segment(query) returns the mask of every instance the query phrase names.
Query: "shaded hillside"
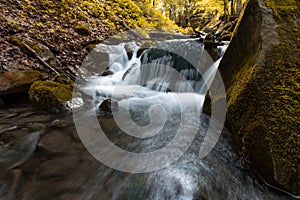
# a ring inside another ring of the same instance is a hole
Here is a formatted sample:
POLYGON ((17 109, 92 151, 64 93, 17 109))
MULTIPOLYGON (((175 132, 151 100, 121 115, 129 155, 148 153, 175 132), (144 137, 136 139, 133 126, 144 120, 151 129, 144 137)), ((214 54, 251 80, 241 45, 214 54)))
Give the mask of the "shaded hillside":
POLYGON ((58 72, 73 75, 79 70, 81 63, 94 43, 98 43, 104 40, 108 37, 125 30, 129 27, 136 30, 141 34, 146 36, 148 31, 155 28, 167 31, 173 31, 178 27, 172 22, 164 17, 149 4, 138 1, 118 0, 103 1, 91 0, 86 1, 76 0, 53 1, 39 0, 9 0, 1 2, 0 22, 0 46, 1 50, 0 57, 0 72, 29 69, 35 69, 48 72, 50 71, 30 52, 21 43, 25 43, 39 54, 46 48, 47 54, 45 57, 46 62, 54 67, 58 72))

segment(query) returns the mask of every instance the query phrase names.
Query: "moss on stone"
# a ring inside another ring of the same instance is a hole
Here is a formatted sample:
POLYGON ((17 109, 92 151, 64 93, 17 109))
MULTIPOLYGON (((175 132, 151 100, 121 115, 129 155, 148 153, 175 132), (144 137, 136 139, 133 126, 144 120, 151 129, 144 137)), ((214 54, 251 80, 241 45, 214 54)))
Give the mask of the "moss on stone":
POLYGON ((86 48, 88 52, 90 52, 98 45, 94 44, 89 44, 86 48))
POLYGON ((25 43, 26 44, 31 48, 38 53, 40 53, 41 50, 38 45, 37 46, 34 42, 27 40, 24 41, 25 43))
POLYGON ((45 109, 51 111, 59 111, 64 110, 64 103, 72 99, 72 96, 73 84, 64 84, 59 82, 53 81, 38 81, 33 84, 32 85, 29 91, 29 97, 32 102, 35 103, 45 109))
POLYGON ((89 36, 91 33, 90 29, 85 26, 81 24, 78 24, 74 27, 74 31, 79 34, 85 36, 89 36))
POLYGON ((22 47, 23 46, 22 41, 22 40, 16 37, 12 37, 10 40, 11 43, 17 46, 22 47))
MULTIPOLYGON (((300 23, 299 18, 300 2, 292 1, 285 1, 265 0, 267 5, 271 7, 274 12, 278 26, 276 30, 279 36, 279 42, 275 45, 270 45, 269 37, 265 42, 261 37, 262 29, 261 25, 260 8, 257 0, 250 0, 245 8, 239 21, 230 45, 225 54, 220 64, 219 69, 222 75, 226 89, 227 99, 227 121, 233 131, 236 138, 244 155, 249 157, 250 161, 263 178, 273 185, 287 189, 297 195, 299 195, 299 190, 300 154, 300 118, 299 114, 300 106, 300 59, 299 55, 300 49, 300 23), (269 45, 267 48, 261 49, 262 41, 265 46, 269 45)), ((208 111, 209 99, 208 98, 204 110, 208 111)), ((274 27, 267 27, 269 30, 274 27)))
POLYGON ((27 45, 37 53, 40 53, 41 50, 38 45, 37 46, 34 42, 27 40, 23 40, 17 37, 12 37, 10 40, 11 43, 17 46, 25 53, 29 55, 33 54, 26 48, 24 46, 23 42, 27 45))

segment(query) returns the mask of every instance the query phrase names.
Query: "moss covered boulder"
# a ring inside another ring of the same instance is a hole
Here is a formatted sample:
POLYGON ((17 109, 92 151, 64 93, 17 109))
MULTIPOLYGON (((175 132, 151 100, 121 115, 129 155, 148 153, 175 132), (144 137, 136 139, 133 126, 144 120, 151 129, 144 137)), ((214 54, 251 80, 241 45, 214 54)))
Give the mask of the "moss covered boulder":
POLYGON ((29 93, 29 97, 32 102, 47 110, 52 111, 62 111, 66 109, 65 107, 65 103, 73 98, 72 97, 74 83, 65 78, 65 76, 58 75, 51 81, 36 81, 30 88, 29 93))
POLYGON ((249 0, 241 15, 230 44, 220 64, 219 69, 225 84, 227 96, 227 121, 234 133, 235 138, 240 146, 240 151, 265 181, 274 186, 285 190, 296 195, 300 196, 300 117, 299 113, 300 109, 300 36, 300 2, 292 0, 283 1, 267 0, 249 0))

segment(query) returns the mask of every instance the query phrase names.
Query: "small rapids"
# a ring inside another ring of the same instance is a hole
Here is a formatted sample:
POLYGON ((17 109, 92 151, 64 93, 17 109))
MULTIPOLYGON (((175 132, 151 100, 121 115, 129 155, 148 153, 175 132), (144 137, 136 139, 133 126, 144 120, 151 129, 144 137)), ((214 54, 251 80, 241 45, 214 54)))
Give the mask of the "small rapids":
MULTIPOLYGON (((164 199, 193 200, 219 200, 223 199, 242 200, 278 200, 289 199, 289 197, 274 192, 257 180, 241 163, 239 156, 235 154, 230 132, 224 129, 218 141, 210 153, 204 158, 199 158, 199 151, 209 127, 210 118, 201 111, 204 101, 205 94, 215 75, 220 60, 213 62, 204 50, 203 44, 197 44, 199 49, 192 46, 195 41, 189 40, 175 40, 162 43, 143 52, 141 56, 137 57, 138 46, 134 43, 129 44, 134 53, 129 60, 124 44, 108 46, 101 44, 96 48, 106 48, 109 52, 109 69, 113 74, 106 76, 93 76, 87 79, 87 83, 82 84, 82 90, 93 97, 92 105, 84 105, 77 109, 77 117, 70 114, 53 115, 47 114, 28 105, 16 108, 12 107, 0 111, 0 133, 10 137, 15 137, 16 133, 21 131, 26 136, 33 132, 35 137, 39 134, 38 146, 35 153, 28 146, 29 159, 7 170, 0 165, 2 172, 0 178, 0 199, 96 199, 135 200, 139 199, 160 200, 164 199), (82 139, 86 139, 91 147, 99 148, 99 144, 103 144, 104 148, 99 152, 101 157, 109 160, 104 165, 94 158, 82 143, 82 139), (117 103, 116 110, 103 111, 102 103, 108 99, 117 103), (152 154, 169 145, 174 145, 163 153, 167 156, 160 160, 152 154), (88 138, 90 132, 96 132, 101 128, 106 135, 100 139, 88 138), (114 154, 114 148, 140 155, 139 159, 127 154, 114 154), (178 152, 184 154, 177 159, 172 159, 178 152), (124 172, 108 167, 110 164, 116 166, 124 172), (155 169, 156 164, 164 164, 162 168, 155 169), (131 173, 130 169, 136 169, 135 173, 131 173), (180 141, 176 143, 171 142, 176 139, 180 141), (182 145, 191 142, 188 147, 182 145), (168 159, 173 162, 165 163, 168 159), (106 141, 111 142, 107 146, 106 141), (139 169, 145 169, 144 173, 139 169), (82 133, 77 135, 78 130, 82 133)), ((220 49, 220 54, 224 53, 224 49, 220 49)), ((0 146, 1 152, 6 146, 0 146)))

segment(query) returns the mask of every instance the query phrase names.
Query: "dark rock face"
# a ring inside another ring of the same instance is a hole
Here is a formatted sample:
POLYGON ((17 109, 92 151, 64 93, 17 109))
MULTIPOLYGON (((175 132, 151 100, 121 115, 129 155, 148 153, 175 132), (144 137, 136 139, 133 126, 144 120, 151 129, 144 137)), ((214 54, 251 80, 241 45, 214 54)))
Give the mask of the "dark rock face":
MULTIPOLYGON (((222 75, 226 89, 227 97, 227 121, 230 126, 239 145, 243 156, 250 160, 251 164, 264 180, 270 184, 288 191, 296 195, 300 195, 300 162, 299 157, 300 147, 299 130, 300 122, 298 113, 299 111, 299 87, 296 83, 299 78, 299 56, 296 56, 300 45, 296 35, 300 32, 299 28, 293 26, 297 21, 293 20, 296 13, 299 12, 300 3, 292 2, 292 3, 294 7, 280 5, 275 8, 278 12, 274 14, 271 9, 261 6, 265 3, 271 7, 278 4, 274 1, 250 0, 245 7, 238 22, 230 44, 220 64, 219 69, 222 75), (277 15, 277 21, 274 20, 274 15, 277 15), (298 79, 294 77, 298 75, 298 79)), ((289 6, 291 2, 286 2, 289 6)), ((208 110, 207 106, 203 106, 208 110)))
POLYGON ((218 55, 217 48, 216 50, 214 43, 215 45, 215 41, 214 36, 213 34, 209 34, 205 37, 204 42, 206 52, 207 51, 214 61, 216 61, 218 57, 218 55))
POLYGON ((126 52, 129 60, 132 59, 134 53, 131 47, 129 46, 131 45, 126 44, 125 47, 126 52))
POLYGON ((101 76, 106 76, 114 74, 113 73, 111 70, 107 69, 105 70, 101 73, 101 76))

